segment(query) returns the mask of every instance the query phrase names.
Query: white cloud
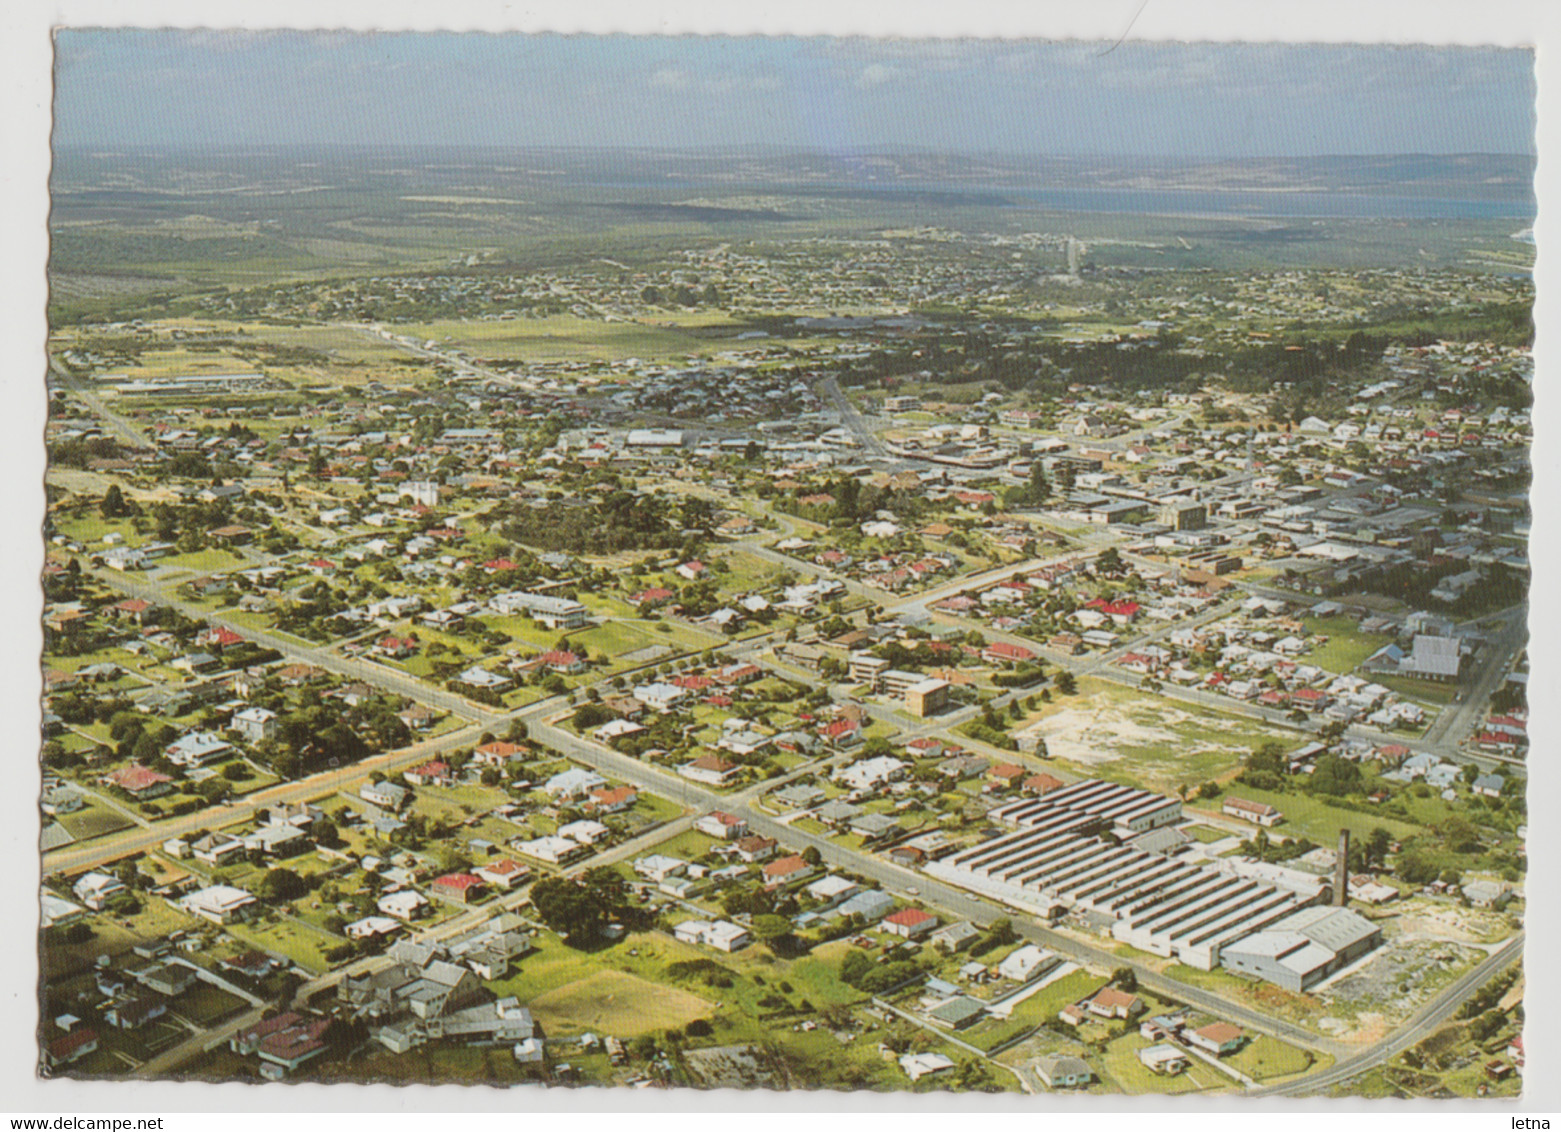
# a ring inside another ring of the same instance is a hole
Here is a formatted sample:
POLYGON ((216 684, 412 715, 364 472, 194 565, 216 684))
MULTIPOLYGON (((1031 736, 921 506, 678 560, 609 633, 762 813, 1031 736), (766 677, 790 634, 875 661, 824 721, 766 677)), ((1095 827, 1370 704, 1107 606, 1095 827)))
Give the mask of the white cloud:
POLYGON ((651 76, 649 81, 652 86, 675 90, 685 89, 689 84, 689 76, 687 72, 681 69, 673 67, 664 67, 655 71, 651 76))

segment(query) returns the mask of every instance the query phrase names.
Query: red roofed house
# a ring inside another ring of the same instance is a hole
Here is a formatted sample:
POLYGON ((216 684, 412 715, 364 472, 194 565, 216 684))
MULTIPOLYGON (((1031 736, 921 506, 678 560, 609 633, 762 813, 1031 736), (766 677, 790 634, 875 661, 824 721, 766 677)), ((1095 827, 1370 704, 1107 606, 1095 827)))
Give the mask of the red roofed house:
POLYGON ((105 777, 105 781, 137 799, 153 798, 171 791, 172 777, 137 763, 131 764, 105 777))
POLYGON ((1143 1011, 1145 1004, 1135 995, 1121 990, 1108 984, 1085 1002, 1085 1008, 1091 1013, 1100 1017, 1122 1019, 1128 1019, 1143 1011))
POLYGON ((776 859, 763 866, 762 873, 765 882, 770 885, 794 883, 812 874, 813 868, 799 855, 792 855, 776 859))
POLYGON ((530 875, 531 871, 527 865, 508 858, 502 859, 474 868, 474 875, 486 883, 507 891, 523 881, 530 875))
POLYGON ((1246 1040, 1245 1032, 1239 1027, 1227 1022, 1219 1021, 1185 1034, 1185 1040, 1191 1045, 1218 1056, 1239 1050, 1246 1040))
POLYGON ((659 605, 671 600, 675 595, 673 591, 660 587, 652 587, 630 597, 630 601, 637 606, 646 604, 659 605))
POLYGON ((760 678, 763 674, 763 670, 756 665, 749 663, 745 664, 734 664, 715 672, 715 680, 724 685, 740 685, 749 683, 760 678))
POLYGON ((245 639, 231 630, 221 626, 217 626, 210 629, 201 639, 202 643, 207 647, 220 651, 228 647, 243 643, 245 639))
POLYGON ((1014 764, 1000 764, 989 769, 987 778, 992 782, 1007 786, 1012 786, 1018 783, 1024 778, 1026 773, 1025 768, 1014 764))
POLYGON ((430 885, 430 891, 465 904, 481 898, 486 892, 486 885, 482 879, 469 873, 452 873, 436 878, 430 885))
POLYGON ((149 612, 154 609, 152 603, 143 599, 133 598, 121 601, 113 606, 116 615, 122 619, 129 620, 139 624, 145 621, 149 612))
POLYGON ((417 642, 408 638, 404 638, 393 636, 387 636, 376 643, 373 650, 379 655, 398 659, 409 657, 415 654, 417 650, 417 642))
POLYGON ((494 741, 475 748, 473 755, 475 761, 483 765, 490 765, 503 768, 516 756, 524 754, 525 748, 520 745, 504 741, 494 741))
POLYGON ((308 1018, 293 1011, 289 1011, 261 1021, 230 1038, 230 1050, 242 1054, 254 1054, 268 1064, 261 1069, 262 1075, 278 1079, 307 1061, 324 1053, 328 1047, 324 1039, 334 1020, 327 1018, 308 1018))
POLYGON ((446 786, 452 782, 452 774, 450 766, 442 760, 434 760, 403 772, 404 778, 415 786, 435 785, 446 786))
POLYGON ((986 646, 980 653, 982 659, 992 664, 1010 665, 1034 659, 1034 653, 1029 649, 1003 641, 996 641, 986 646))
POLYGON ((1139 614, 1141 610, 1139 603, 1131 601, 1116 601, 1108 602, 1103 599, 1098 598, 1086 603, 1085 607, 1096 610, 1108 616, 1119 626, 1129 625, 1139 614))
POLYGON ((844 748, 852 746, 861 741, 861 726, 858 721, 847 719, 838 719, 824 726, 822 733, 825 739, 838 748, 844 748))
POLYGON ((734 840, 745 836, 748 830, 747 822, 740 817, 721 811, 713 811, 698 818, 694 823, 695 829, 710 836, 725 840, 734 840))
POLYGON ((51 1067, 72 1063, 97 1050, 99 1045, 98 1034, 91 1026, 82 1026, 49 1042, 46 1048, 46 1062, 51 1067))
POLYGON ((677 769, 679 774, 692 780, 712 785, 723 786, 728 784, 741 769, 739 765, 714 754, 710 754, 695 759, 677 769))
POLYGON ((755 863, 766 860, 774 854, 777 844, 776 839, 755 835, 740 836, 735 845, 736 855, 746 863, 755 863))
POLYGON ((617 813, 630 808, 637 802, 638 794, 634 787, 625 785, 616 787, 601 787, 591 790, 584 807, 587 811, 603 814, 617 813))
POLYGON ((891 914, 882 920, 880 925, 883 930, 909 939, 916 939, 927 934, 936 928, 939 922, 938 918, 924 911, 914 908, 906 908, 891 914))
POLYGON ((1065 785, 1061 780, 1049 774, 1039 773, 1024 779, 1021 785, 1027 792, 1044 795, 1065 785))
POLYGON ((706 566, 700 560, 691 560, 676 567, 675 572, 686 580, 693 581, 703 577, 708 571, 706 566))
POLYGON ((536 667, 544 667, 553 672, 572 674, 586 671, 587 664, 584 658, 570 650, 551 650, 541 654, 533 663, 536 667))
POLYGON ((1327 693, 1318 689, 1302 687, 1291 692, 1291 701, 1303 709, 1315 711, 1324 709, 1332 703, 1332 697, 1327 693))

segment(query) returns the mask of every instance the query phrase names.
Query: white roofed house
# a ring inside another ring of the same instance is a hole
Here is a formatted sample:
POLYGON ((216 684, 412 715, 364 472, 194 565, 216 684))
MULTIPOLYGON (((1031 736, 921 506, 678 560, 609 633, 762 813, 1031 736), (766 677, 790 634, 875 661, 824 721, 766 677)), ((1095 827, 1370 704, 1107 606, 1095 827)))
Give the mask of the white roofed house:
POLYGON ((431 906, 428 899, 414 889, 407 888, 386 894, 380 897, 376 903, 377 911, 404 921, 411 921, 428 912, 431 906))
POLYGON ((838 771, 834 777, 837 781, 854 789, 863 790, 872 789, 903 777, 908 767, 904 761, 888 756, 879 756, 856 762, 838 771))
POLYGON ((347 937, 355 940, 389 936, 402 929, 404 925, 397 919, 381 915, 372 915, 346 924, 343 930, 347 937))
POLYGON ((648 708, 663 714, 669 712, 678 704, 688 697, 689 693, 684 688, 669 684, 657 682, 634 687, 632 697, 648 708))
POLYGON ((93 911, 102 911, 110 900, 117 895, 129 891, 126 885, 116 877, 105 873, 89 872, 76 881, 73 891, 76 899, 93 911))
POLYGON ((198 767, 232 752, 232 746, 217 735, 208 731, 197 731, 186 734, 165 748, 164 754, 173 764, 189 768, 198 767))
POLYGON ((1265 827, 1273 826, 1283 819, 1283 813, 1276 808, 1264 803, 1258 803, 1232 796, 1224 799, 1222 806, 1222 813, 1245 821, 1252 822, 1265 827))
POLYGON ((747 822, 740 817, 721 811, 713 811, 703 815, 694 822, 694 828, 701 833, 723 840, 734 840, 745 835, 748 830, 747 822))
POLYGON ((182 910, 220 924, 224 924, 247 918, 253 911, 257 901, 251 894, 232 886, 218 884, 197 890, 181 899, 179 903, 182 910))
POLYGON ((584 768, 574 767, 550 777, 544 785, 543 790, 555 800, 568 800, 583 797, 591 790, 606 785, 607 781, 604 777, 594 771, 584 768))
POLYGON ((717 921, 689 920, 674 926, 674 938, 686 943, 708 945, 725 952, 732 952, 748 945, 752 938, 748 930, 728 921, 717 921))
POLYGON ((232 728, 236 731, 249 743, 256 744, 274 737, 279 727, 279 718, 276 712, 262 706, 254 705, 235 713, 232 719, 232 728))

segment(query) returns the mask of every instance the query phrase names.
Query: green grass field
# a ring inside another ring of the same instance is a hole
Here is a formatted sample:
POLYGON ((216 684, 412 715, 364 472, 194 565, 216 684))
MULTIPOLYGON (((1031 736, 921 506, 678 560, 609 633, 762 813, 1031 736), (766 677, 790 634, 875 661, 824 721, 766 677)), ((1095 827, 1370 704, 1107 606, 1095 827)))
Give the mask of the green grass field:
POLYGON ((1263 1034, 1257 1034, 1240 1050, 1223 1058, 1224 1062, 1240 1072, 1258 1081, 1287 1077, 1307 1070, 1315 1064, 1315 1055, 1263 1034))
POLYGON ((1357 666, 1392 640, 1390 636, 1375 636, 1362 633, 1356 621, 1347 617, 1303 617, 1303 623, 1310 633, 1325 635, 1330 639, 1326 644, 1312 647, 1305 655, 1305 661, 1331 672, 1345 674, 1352 672, 1357 666))
POLYGON ((705 338, 700 329, 734 330, 742 325, 720 313, 710 313, 693 320, 670 314, 648 316, 642 320, 610 322, 567 315, 508 320, 439 321, 395 327, 397 332, 421 341, 432 340, 439 347, 457 347, 475 357, 491 359, 524 359, 530 361, 615 361, 632 357, 648 359, 680 358, 727 348, 731 343, 728 337, 705 338))
MULTIPOLYGON (((1285 819, 1270 830, 1270 834, 1291 837, 1303 836, 1321 845, 1330 846, 1336 843, 1339 830, 1348 827, 1357 838, 1376 826, 1382 826, 1397 840, 1423 831, 1420 826, 1378 813, 1363 813, 1341 809, 1330 805, 1323 798, 1302 793, 1284 793, 1254 789, 1243 783, 1233 785, 1228 792, 1250 801, 1266 803, 1280 809, 1285 819)), ((1193 802, 1194 807, 1201 805, 1210 810, 1217 809, 1219 801, 1205 803, 1193 802)), ((1255 836, 1257 827, 1253 826, 1250 836, 1255 836)))

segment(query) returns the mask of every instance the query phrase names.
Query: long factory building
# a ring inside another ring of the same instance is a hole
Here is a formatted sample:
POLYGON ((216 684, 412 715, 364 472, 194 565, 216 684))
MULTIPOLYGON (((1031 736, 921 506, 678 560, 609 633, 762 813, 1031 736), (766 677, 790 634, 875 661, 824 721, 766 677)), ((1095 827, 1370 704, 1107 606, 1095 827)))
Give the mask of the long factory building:
POLYGON ((1145 835, 1182 819, 1181 801, 1134 787, 1090 779, 1064 787, 1041 798, 1018 801, 992 810, 990 817, 1014 829, 927 865, 927 873, 1054 921, 1066 912, 1080 913, 1094 925, 1111 928, 1114 939, 1205 971, 1216 967, 1223 947, 1259 931, 1323 897, 1221 870, 1203 862, 1169 856, 1150 847, 1156 839, 1145 835))

